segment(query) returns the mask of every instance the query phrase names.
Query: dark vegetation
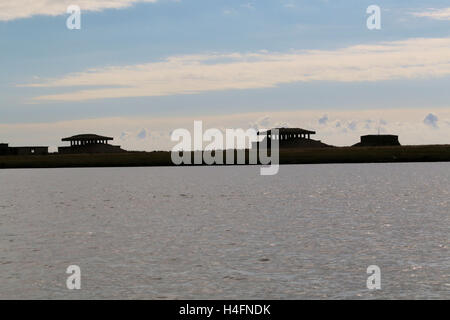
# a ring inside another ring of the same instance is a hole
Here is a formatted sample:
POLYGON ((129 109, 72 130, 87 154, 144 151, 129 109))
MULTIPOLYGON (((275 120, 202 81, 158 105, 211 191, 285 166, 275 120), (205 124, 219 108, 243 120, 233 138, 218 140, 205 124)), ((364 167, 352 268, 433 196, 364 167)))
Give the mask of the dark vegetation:
MULTIPOLYGON (((420 146, 396 146, 374 147, 344 147, 322 148, 289 148, 280 150, 280 164, 309 164, 332 163, 371 163, 394 162, 427 162, 450 161, 450 145, 424 145, 420 146)), ((147 166, 173 166, 170 152, 162 151, 155 152, 132 152, 112 154, 60 154, 38 155, 8 156, 0 156, 0 168, 54 168, 77 167, 124 167, 147 166)), ((248 149, 246 158, 248 164, 248 149)))

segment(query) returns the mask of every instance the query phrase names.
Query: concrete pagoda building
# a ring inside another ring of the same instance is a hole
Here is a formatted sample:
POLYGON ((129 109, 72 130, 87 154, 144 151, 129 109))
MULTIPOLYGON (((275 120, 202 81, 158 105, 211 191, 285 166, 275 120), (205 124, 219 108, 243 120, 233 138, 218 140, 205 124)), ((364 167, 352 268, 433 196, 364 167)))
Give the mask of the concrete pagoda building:
POLYGON ((113 140, 113 138, 94 134, 82 134, 61 139, 64 142, 70 142, 70 146, 60 147, 58 149, 58 153, 65 154, 88 153, 121 153, 126 151, 122 149, 118 146, 110 145, 109 142, 113 140))

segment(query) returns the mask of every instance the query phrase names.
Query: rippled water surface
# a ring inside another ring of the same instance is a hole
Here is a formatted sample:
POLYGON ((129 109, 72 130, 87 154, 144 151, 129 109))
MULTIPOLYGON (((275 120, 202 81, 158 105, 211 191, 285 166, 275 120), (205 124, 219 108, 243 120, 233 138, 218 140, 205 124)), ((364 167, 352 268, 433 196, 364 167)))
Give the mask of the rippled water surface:
POLYGON ((0 298, 65 299, 84 298, 191 299, 291 299, 450 298, 450 260, 449 256, 450 210, 450 163, 424 163, 420 164, 367 164, 282 166, 277 176, 260 176, 258 167, 125 168, 26 170, 0 170, 0 298), (81 290, 70 291, 66 287, 66 268, 70 265, 80 265, 82 275, 81 290), (369 291, 366 286, 368 265, 378 265, 381 269, 381 290, 369 291))

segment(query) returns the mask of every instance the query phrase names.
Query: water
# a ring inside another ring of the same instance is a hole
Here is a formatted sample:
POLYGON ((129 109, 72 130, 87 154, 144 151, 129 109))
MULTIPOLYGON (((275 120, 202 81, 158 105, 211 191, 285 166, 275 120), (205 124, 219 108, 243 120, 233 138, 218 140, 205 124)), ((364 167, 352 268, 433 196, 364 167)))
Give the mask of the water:
POLYGON ((449 221, 450 163, 422 163, 418 164, 350 164, 282 166, 277 176, 260 176, 258 167, 110 168, 31 170, 0 170, 0 298, 63 299, 295 299, 450 298, 449 221), (70 291, 66 287, 66 268, 70 265, 80 265, 82 275, 81 290, 70 291), (378 265, 381 269, 381 290, 369 291, 366 286, 368 265, 378 265))

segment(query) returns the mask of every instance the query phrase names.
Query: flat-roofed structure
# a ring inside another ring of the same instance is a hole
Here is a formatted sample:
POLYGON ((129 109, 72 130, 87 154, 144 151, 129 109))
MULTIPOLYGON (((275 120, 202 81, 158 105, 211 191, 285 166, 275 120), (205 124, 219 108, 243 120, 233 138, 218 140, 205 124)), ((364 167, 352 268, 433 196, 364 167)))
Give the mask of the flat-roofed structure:
POLYGON ((9 148, 8 144, 4 143, 0 143, 0 155, 7 155, 9 152, 9 148))
POLYGON ((48 148, 50 147, 44 146, 23 146, 21 147, 10 147, 10 154, 15 155, 44 155, 48 154, 48 148))
POLYGON ((10 147, 9 144, 4 143, 0 143, 0 155, 44 155, 48 154, 48 147, 46 146, 32 146, 14 147, 10 147))
POLYGON ((274 128, 278 131, 277 134, 272 134, 273 129, 263 132, 258 132, 258 135, 264 135, 268 137, 269 139, 274 140, 286 141, 291 140, 306 139, 310 139, 311 134, 316 134, 316 132, 300 128, 274 128))
POLYGON ((297 148, 326 147, 330 147, 320 141, 311 139, 311 135, 317 134, 315 131, 298 128, 276 128, 266 131, 258 132, 258 136, 264 136, 259 143, 253 143, 253 148, 260 147, 270 147, 273 140, 278 140, 279 147, 284 148, 290 148, 288 147, 297 148))
POLYGON ((73 146, 78 146, 92 144, 108 144, 108 141, 112 141, 113 139, 112 137, 100 136, 101 135, 91 134, 79 134, 81 135, 76 135, 71 137, 65 138, 62 139, 63 142, 70 142, 72 147, 73 146))
POLYGON ((361 141, 353 146, 400 146, 399 140, 397 135, 364 135, 366 136, 361 136, 360 140, 361 141))
POLYGON ((108 143, 114 139, 112 137, 102 136, 94 134, 81 134, 70 137, 64 138, 61 140, 64 142, 70 142, 70 146, 66 147, 58 147, 58 153, 66 154, 81 153, 120 153, 126 151, 117 146, 111 145, 108 143))

